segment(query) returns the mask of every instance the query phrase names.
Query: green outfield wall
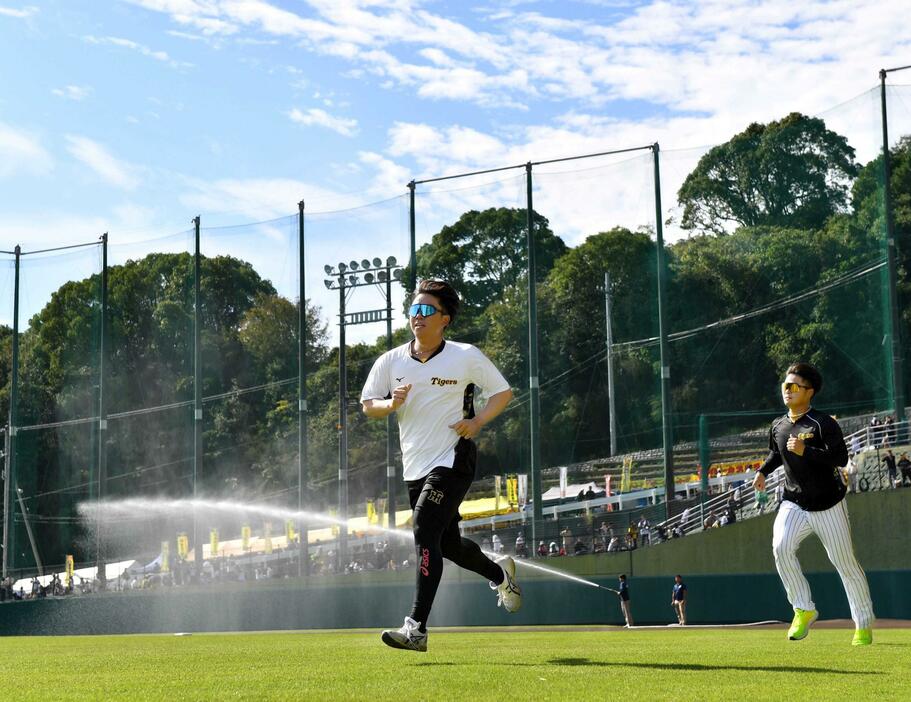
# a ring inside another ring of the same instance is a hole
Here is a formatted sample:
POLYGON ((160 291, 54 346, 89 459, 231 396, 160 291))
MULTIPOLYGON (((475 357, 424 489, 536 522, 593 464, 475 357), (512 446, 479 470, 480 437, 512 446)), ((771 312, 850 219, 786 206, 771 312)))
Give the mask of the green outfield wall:
MULTIPOLYGON (((414 594, 412 572, 375 572, 339 577, 219 585, 204 589, 184 588, 47 599, 0 604, 0 633, 7 635, 222 631, 397 626, 408 611, 414 594)), ((673 576, 679 572, 688 584, 690 623, 733 623, 790 618, 790 611, 771 556, 771 532, 772 514, 632 552, 548 559, 541 563, 613 588, 619 573, 629 574, 634 618, 643 625, 675 622, 669 603, 673 576)), ((510 616, 495 606, 496 597, 485 582, 450 565, 438 594, 430 625, 622 624, 616 596, 607 591, 523 568, 518 570, 524 593, 524 609, 510 616)), ((848 500, 856 551, 867 572, 877 616, 911 620, 911 489, 851 496, 848 500)), ((850 617, 843 589, 817 540, 810 536, 799 552, 822 618, 850 617)))

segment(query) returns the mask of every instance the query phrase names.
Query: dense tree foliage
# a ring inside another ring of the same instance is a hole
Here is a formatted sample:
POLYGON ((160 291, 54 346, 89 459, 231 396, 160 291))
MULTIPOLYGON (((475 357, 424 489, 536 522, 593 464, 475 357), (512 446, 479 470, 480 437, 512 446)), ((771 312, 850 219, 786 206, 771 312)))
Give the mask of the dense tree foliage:
POLYGON ((845 138, 827 129, 823 120, 793 113, 783 119, 766 124, 754 123, 727 142, 711 149, 684 182, 678 193, 679 202, 684 206, 682 227, 721 234, 732 224, 746 226, 785 226, 810 229, 823 225, 827 217, 845 209, 851 179, 858 173, 853 150, 845 138))

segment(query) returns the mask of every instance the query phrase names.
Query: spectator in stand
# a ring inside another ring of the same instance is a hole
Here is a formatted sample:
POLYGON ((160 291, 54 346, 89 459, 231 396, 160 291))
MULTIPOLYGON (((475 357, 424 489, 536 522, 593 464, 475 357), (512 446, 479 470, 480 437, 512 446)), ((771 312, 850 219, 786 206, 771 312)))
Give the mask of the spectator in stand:
POLYGON ((587 500, 591 500, 596 498, 596 494, 593 489, 591 485, 590 485, 587 490, 585 494, 585 499, 587 500))
POLYGON ((846 474, 848 491, 854 493, 858 492, 858 474, 856 460, 856 454, 852 454, 849 458, 845 471, 846 474))
POLYGON ((577 539, 573 546, 573 555, 583 555, 589 552, 580 535, 577 539))
POLYGON ((901 480, 900 485, 904 486, 906 482, 911 486, 911 460, 909 457, 907 452, 901 452, 897 465, 901 473, 901 480))
POLYGON ((613 535, 606 521, 602 521, 600 525, 599 529, 601 536, 605 543, 609 543, 610 539, 613 535))
POLYGON ((886 427, 885 422, 878 417, 873 417, 870 421, 870 426, 871 442, 874 447, 884 448, 889 442, 886 436, 886 427))
POLYGON ((715 511, 710 511, 706 517, 703 524, 703 528, 707 530, 708 529, 718 526, 718 519, 714 512, 715 511))
POLYGON ((769 496, 767 491, 763 490, 755 490, 755 498, 758 515, 762 515, 769 502, 769 496))
POLYGON ((524 535, 524 533, 520 531, 516 537, 515 548, 515 554, 520 557, 527 558, 528 554, 526 542, 524 535))
POLYGON ((638 529, 643 546, 650 545, 650 524, 646 517, 643 514, 638 523, 638 529))
POLYGON ((636 549, 638 544, 638 529, 634 523, 630 523, 627 532, 627 545, 630 550, 636 549))
POLYGON ((895 427, 895 416, 890 415, 885 418, 883 428, 884 426, 884 445, 887 444, 891 446, 895 445, 896 432, 895 427))
POLYGON ((571 552, 573 544, 573 539, 572 534, 568 526, 566 526, 561 530, 560 535, 562 538, 562 555, 571 552))
POLYGON ((854 434, 851 440, 851 453, 856 456, 861 450, 861 442, 859 434, 854 434))
POLYGON ((608 547, 608 552, 618 552, 622 550, 622 546, 620 538, 616 536, 611 538, 608 547))
POLYGON ((551 541, 548 551, 548 555, 551 557, 565 555, 557 545, 556 541, 551 541))
POLYGON ((539 542, 537 549, 537 556, 542 558, 547 557, 548 553, 548 549, 543 540, 539 542))
POLYGON ((882 460, 882 464, 886 466, 888 475, 888 484, 890 488, 896 487, 896 481, 898 473, 897 474, 896 460, 891 450, 886 450, 884 458, 882 460))
POLYGON ((681 531, 685 532, 687 529, 691 514, 689 507, 686 507, 681 515, 680 524, 681 531))
POLYGON ((492 538, 492 549, 495 554, 501 554, 505 552, 505 548, 498 534, 494 534, 492 538))

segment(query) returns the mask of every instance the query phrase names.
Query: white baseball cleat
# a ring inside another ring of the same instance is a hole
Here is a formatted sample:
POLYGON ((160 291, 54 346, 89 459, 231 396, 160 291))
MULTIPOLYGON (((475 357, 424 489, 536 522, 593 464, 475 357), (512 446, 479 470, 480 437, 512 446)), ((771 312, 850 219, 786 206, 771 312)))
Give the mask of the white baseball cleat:
POLYGON ((498 585, 492 582, 490 583, 491 589, 497 590, 498 600, 497 606, 503 606, 506 611, 510 613, 514 613, 520 609, 522 604, 522 595, 521 590, 515 580, 515 562, 510 556, 502 556, 495 561, 501 568, 504 574, 504 578, 502 583, 498 585))
POLYGON ((426 652, 427 648, 428 633, 419 631, 421 624, 415 621, 409 617, 405 617, 403 626, 399 629, 395 630, 385 630, 382 634, 382 641, 387 645, 394 648, 426 652))

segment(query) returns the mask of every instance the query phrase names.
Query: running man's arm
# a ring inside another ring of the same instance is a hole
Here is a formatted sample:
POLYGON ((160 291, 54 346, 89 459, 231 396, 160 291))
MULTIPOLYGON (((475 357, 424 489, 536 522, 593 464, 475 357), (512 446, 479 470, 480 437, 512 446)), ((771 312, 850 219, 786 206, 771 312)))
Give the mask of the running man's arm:
POLYGON ((512 389, 507 389, 489 397, 487 403, 483 409, 477 413, 475 417, 471 419, 463 419, 449 426, 461 437, 471 439, 479 433, 482 427, 498 416, 505 408, 511 400, 513 396, 512 389))
POLYGON ((761 491, 765 490, 766 477, 783 464, 783 462, 774 435, 776 423, 775 422, 770 429, 769 440, 769 454, 763 463, 757 471, 753 481, 753 488, 761 491))
POLYGON ((395 387, 390 398, 382 399, 367 399, 361 401, 362 409, 365 415, 371 418, 383 418, 396 411, 405 401, 412 386, 412 384, 395 387))
POLYGON ((804 455, 828 467, 841 467, 847 465, 848 459, 848 453, 841 428, 837 421, 829 416, 820 419, 822 433, 821 437, 825 443, 823 448, 808 446, 804 447, 804 455))

